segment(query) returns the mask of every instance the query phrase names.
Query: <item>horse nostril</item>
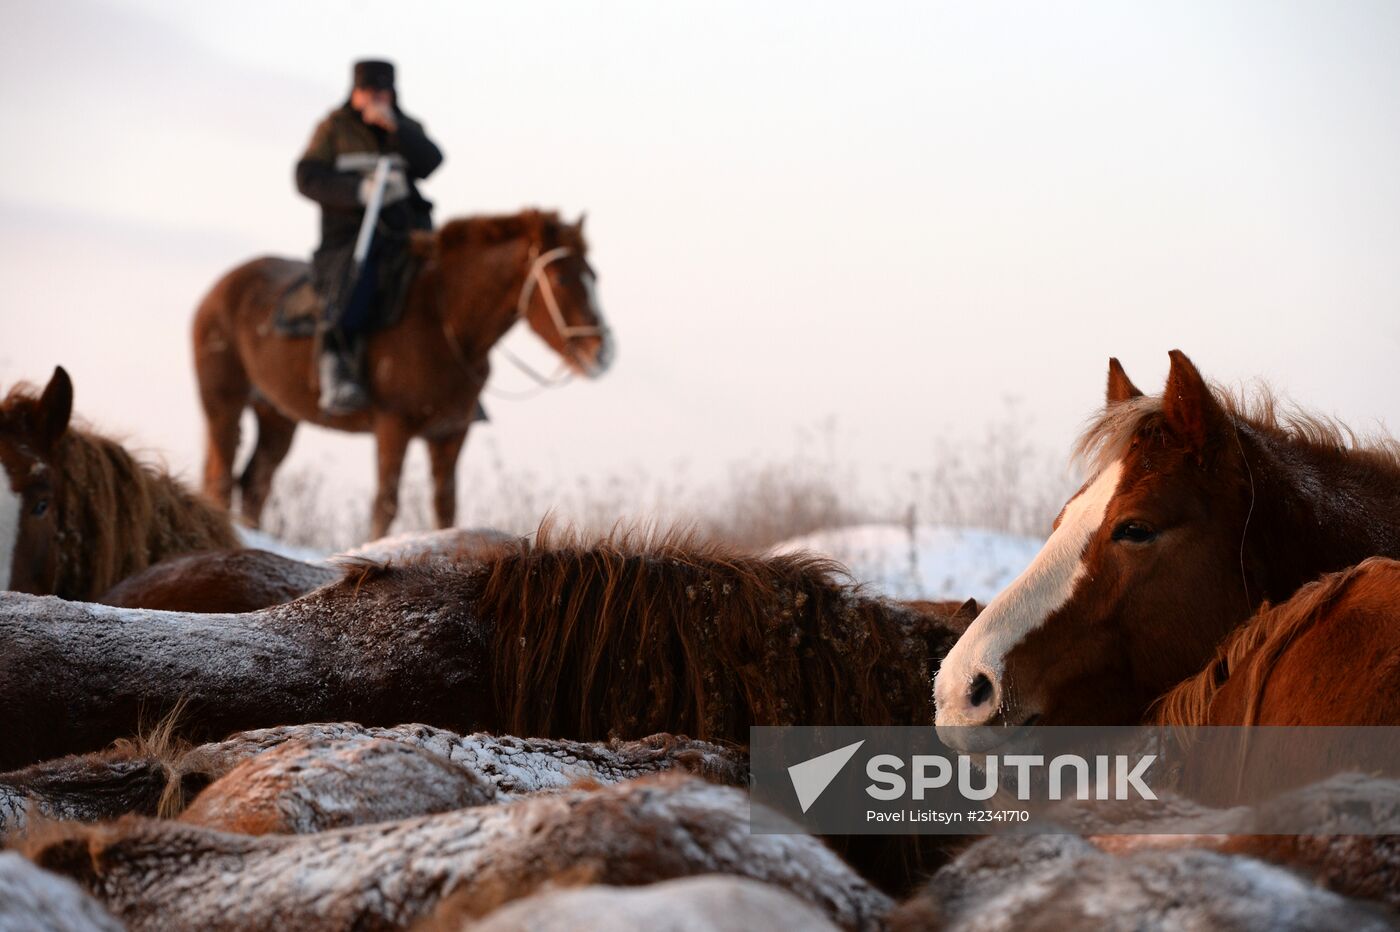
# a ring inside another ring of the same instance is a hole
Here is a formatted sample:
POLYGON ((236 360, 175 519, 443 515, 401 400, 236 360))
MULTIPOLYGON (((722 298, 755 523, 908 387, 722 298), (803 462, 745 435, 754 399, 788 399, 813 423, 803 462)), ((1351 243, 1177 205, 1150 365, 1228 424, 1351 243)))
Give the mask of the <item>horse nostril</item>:
POLYGON ((975 707, 983 705, 992 698, 993 688, 991 681, 985 674, 978 673, 973 680, 969 688, 968 697, 971 705, 975 707))

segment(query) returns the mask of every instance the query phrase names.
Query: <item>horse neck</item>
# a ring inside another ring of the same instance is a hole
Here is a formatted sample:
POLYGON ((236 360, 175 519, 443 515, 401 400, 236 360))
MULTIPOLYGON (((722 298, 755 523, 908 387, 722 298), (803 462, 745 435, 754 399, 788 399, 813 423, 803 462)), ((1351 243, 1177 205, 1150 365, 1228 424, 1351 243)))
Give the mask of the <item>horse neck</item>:
POLYGON ((1349 567, 1372 555, 1400 557, 1400 467, 1381 455, 1365 451, 1316 448, 1242 427, 1239 434, 1253 493, 1253 511, 1246 531, 1245 546, 1263 590, 1253 595, 1277 602, 1288 598, 1298 587, 1322 574, 1349 567))
POLYGON ((518 303, 529 271, 529 244, 525 237, 470 250, 458 261, 440 265, 442 303, 439 310, 445 328, 462 356, 469 359, 484 359, 492 347, 507 333, 517 320, 518 303))

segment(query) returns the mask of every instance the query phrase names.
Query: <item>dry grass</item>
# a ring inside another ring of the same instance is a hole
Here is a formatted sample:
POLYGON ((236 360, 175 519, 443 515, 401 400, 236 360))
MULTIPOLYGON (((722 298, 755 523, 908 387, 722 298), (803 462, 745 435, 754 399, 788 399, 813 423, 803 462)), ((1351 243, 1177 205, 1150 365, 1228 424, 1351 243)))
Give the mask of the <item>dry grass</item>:
MULTIPOLYGON (((659 476, 634 469, 561 481, 526 468, 507 467, 488 436, 480 441, 488 450, 487 463, 461 477, 458 525, 529 534, 547 515, 588 532, 604 532, 620 524, 690 525, 700 537, 744 548, 760 548, 817 530, 870 522, 929 523, 1042 536, 1074 487, 1060 459, 1026 443, 1027 424, 1010 404, 1005 415, 976 439, 946 438, 924 469, 867 483, 853 463, 840 461, 835 427, 829 421, 818 429, 818 443, 806 443, 790 457, 732 463, 720 480, 696 481, 682 467, 659 476)), ((368 530, 368 496, 339 491, 319 473, 290 471, 279 474, 265 514, 264 529, 290 543, 327 550, 345 549, 363 541, 368 530)), ((410 473, 404 479, 395 532, 431 528, 430 491, 426 476, 410 473)))

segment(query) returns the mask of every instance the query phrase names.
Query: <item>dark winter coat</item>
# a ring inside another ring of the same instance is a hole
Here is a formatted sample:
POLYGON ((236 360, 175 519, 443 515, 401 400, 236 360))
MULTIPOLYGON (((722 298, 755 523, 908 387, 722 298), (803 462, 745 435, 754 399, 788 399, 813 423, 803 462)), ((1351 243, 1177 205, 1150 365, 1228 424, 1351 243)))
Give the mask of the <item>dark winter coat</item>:
POLYGON ((397 154, 403 157, 409 184, 408 198, 382 207, 373 248, 378 309, 381 316, 389 310, 382 305, 395 300, 402 290, 407 261, 406 242, 411 231, 431 229, 431 204, 418 192, 414 182, 428 176, 444 160, 441 151, 425 134, 420 123, 396 109, 398 129, 394 134, 366 123, 348 103, 330 113, 318 126, 295 171, 298 191, 322 206, 321 243, 313 258, 313 282, 329 306, 344 306, 355 244, 365 211, 358 197, 361 181, 376 155, 397 154))

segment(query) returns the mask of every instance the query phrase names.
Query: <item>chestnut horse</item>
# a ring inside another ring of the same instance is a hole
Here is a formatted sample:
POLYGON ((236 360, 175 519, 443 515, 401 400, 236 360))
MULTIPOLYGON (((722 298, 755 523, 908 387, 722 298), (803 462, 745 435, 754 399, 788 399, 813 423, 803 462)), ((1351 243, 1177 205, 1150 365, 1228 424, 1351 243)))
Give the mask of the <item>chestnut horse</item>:
POLYGON ((252 406, 258 426, 256 447, 238 479, 243 520, 257 527, 277 467, 286 456, 299 421, 352 432, 374 432, 378 451, 378 487, 372 511, 372 537, 383 537, 396 515, 401 469, 410 438, 422 437, 428 444, 434 487, 434 513, 439 528, 453 525, 456 506, 455 467, 490 371, 488 353, 518 319, 524 319, 573 371, 592 377, 603 374, 612 359, 612 342, 596 302, 581 222, 564 225, 556 214, 530 210, 517 215, 458 219, 414 241, 421 263, 408 288, 401 319, 368 340, 367 375, 372 407, 350 415, 328 415, 319 411, 312 338, 291 338, 276 332, 272 323, 283 296, 309 273, 305 262, 269 257, 253 260, 228 272, 202 301, 193 323, 195 365, 209 434, 204 489, 213 499, 229 506, 234 484, 233 466, 243 408, 252 406))
POLYGON ((237 538, 227 513, 188 491, 166 473, 136 460, 119 444, 70 424, 74 386, 64 368, 58 367, 42 393, 16 385, 0 406, 0 588, 86 601, 95 598, 123 578, 167 557, 188 552, 237 546, 237 538))
POLYGON ((1206 665, 1222 641, 1265 602, 1282 603, 1307 582, 1375 555, 1400 557, 1400 454, 1392 440, 1359 446, 1345 429, 1316 417, 1279 413, 1267 396, 1253 409, 1212 390, 1186 356, 1174 350, 1165 390, 1159 398, 1142 396, 1114 359, 1110 361, 1106 408, 1078 444, 1093 476, 1062 511, 1044 548, 1029 568, 989 604, 946 658, 934 683, 940 738, 969 751, 998 743, 1009 727, 1025 724, 1128 724, 1141 721, 1156 697, 1206 665))

